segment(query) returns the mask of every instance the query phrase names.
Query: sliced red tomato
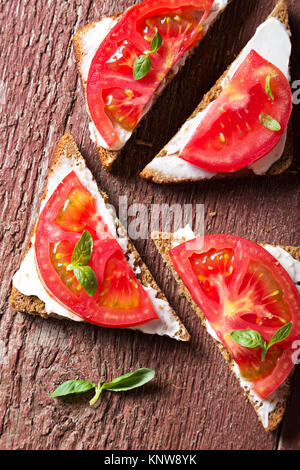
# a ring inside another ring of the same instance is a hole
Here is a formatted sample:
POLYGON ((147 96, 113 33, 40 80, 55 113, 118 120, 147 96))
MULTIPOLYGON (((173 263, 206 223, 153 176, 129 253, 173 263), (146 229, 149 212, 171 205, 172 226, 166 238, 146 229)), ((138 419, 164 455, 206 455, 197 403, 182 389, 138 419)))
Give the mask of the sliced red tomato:
POLYGON ((246 167, 268 154, 278 143, 287 126, 292 110, 292 95, 289 82, 279 69, 252 50, 240 66, 232 78, 219 96, 213 103, 207 112, 204 119, 198 126, 190 140, 180 154, 181 158, 205 170, 218 173, 225 172, 233 172, 246 167), (260 117, 263 113, 275 119, 281 126, 281 131, 270 130, 262 124, 260 117), (274 101, 266 89, 266 80, 270 76, 270 86, 274 101))
POLYGON ((150 299, 140 283, 136 278, 131 267, 128 263, 121 248, 116 239, 112 236, 97 210, 95 201, 90 193, 81 183, 73 170, 59 185, 46 204, 40 216, 36 230, 35 253, 37 267, 40 279, 49 294, 69 310, 89 322, 106 327, 128 327, 138 325, 159 318, 150 299), (71 262, 73 250, 84 230, 90 231, 93 239, 93 250, 91 259, 89 264, 97 276, 98 287, 95 296, 91 297, 84 290, 75 277, 73 272, 66 269, 71 262))
POLYGON ((293 341, 300 338, 300 297, 295 285, 287 272, 276 259, 260 246, 250 241, 231 235, 210 235, 180 245, 169 252, 173 265, 220 340, 239 366, 242 377, 251 382, 251 389, 263 399, 270 395, 286 378, 294 365, 292 357, 295 352, 292 348, 293 341), (230 335, 233 330, 250 329, 258 331, 267 343, 279 328, 290 321, 294 323, 288 338, 270 348, 264 362, 261 359, 261 348, 252 349, 243 347, 234 341, 230 335))
POLYGON ((143 111, 154 93, 173 66, 187 50, 191 48, 199 41, 203 34, 202 23, 207 16, 214 0, 144 0, 143 2, 128 9, 102 42, 93 59, 90 67, 87 84, 87 101, 92 121, 110 148, 119 143, 118 125, 129 131, 133 130, 143 115, 143 111), (135 60, 147 50, 150 50, 150 44, 157 30, 163 38, 162 48, 151 56, 152 67, 148 75, 139 81, 135 81, 133 77, 133 67, 135 60))

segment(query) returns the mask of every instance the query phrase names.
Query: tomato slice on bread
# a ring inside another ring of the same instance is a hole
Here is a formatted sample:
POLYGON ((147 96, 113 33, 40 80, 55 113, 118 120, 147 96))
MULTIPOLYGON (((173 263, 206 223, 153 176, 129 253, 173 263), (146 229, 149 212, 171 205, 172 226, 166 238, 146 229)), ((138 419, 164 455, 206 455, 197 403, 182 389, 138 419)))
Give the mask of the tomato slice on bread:
POLYGON ((90 114, 95 125, 109 147, 115 146, 119 141, 119 131, 118 126, 128 131, 132 131, 141 118, 144 110, 154 93, 173 66, 181 56, 198 42, 203 33, 202 23, 207 16, 214 0, 145 0, 139 4, 131 7, 123 14, 101 44, 93 58, 89 71, 87 83, 87 101, 90 114), (150 48, 151 42, 157 30, 162 37, 163 41, 160 50, 151 56, 152 67, 149 73, 143 79, 136 81, 133 76, 133 66, 137 58, 150 48))
POLYGON ((39 276, 48 293, 67 309, 89 322, 106 327, 128 327, 138 325, 159 318, 150 299, 140 283, 136 278, 118 242, 111 234, 97 210, 96 202, 90 193, 82 184, 73 170, 61 182, 47 202, 40 215, 36 230, 35 251, 35 257, 39 276), (73 271, 67 269, 71 262, 73 250, 84 230, 90 231, 93 241, 93 250, 89 265, 97 275, 97 290, 94 296, 88 295, 75 277, 73 271))
POLYGON ((294 365, 292 357, 295 352, 292 348, 293 341, 300 338, 300 296, 295 285, 287 272, 276 259, 262 247, 250 241, 231 235, 209 235, 182 244, 171 250, 169 254, 175 268, 216 334, 239 367, 242 378, 250 382, 252 390, 263 399, 270 395, 287 377, 294 365), (283 341, 270 348, 263 362, 260 348, 251 349, 239 345, 230 335, 232 331, 249 329, 258 331, 268 343, 277 330, 288 322, 293 324, 290 335, 283 341))
POLYGON ((268 154, 278 143, 287 126, 292 110, 292 95, 290 85, 283 73, 275 66, 259 55, 256 51, 252 50, 248 55, 216 100, 211 105, 206 114, 204 119, 199 125, 189 141, 180 154, 181 158, 205 170, 218 173, 227 172, 233 172, 247 167, 268 154), (273 122, 269 123, 271 117, 273 122))

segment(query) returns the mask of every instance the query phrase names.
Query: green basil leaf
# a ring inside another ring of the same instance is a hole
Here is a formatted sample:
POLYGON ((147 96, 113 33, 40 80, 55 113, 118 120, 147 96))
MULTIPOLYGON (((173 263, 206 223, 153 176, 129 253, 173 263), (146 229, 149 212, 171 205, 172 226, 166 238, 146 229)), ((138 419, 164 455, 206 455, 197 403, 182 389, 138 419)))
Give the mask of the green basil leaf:
POLYGON ((270 116, 265 113, 261 113, 260 118, 259 116, 260 121, 263 125, 266 128, 273 131, 279 131, 281 130, 281 126, 280 123, 270 116))
POLYGON ((134 64, 133 69, 133 74, 134 80, 139 80, 143 78, 150 72, 151 68, 151 62, 150 58, 148 54, 144 55, 142 55, 137 58, 134 64))
POLYGON ((156 32, 151 42, 151 53, 155 53, 156 52, 161 48, 163 41, 163 39, 161 35, 156 28, 156 32))
POLYGON ((91 234, 86 230, 85 229, 79 240, 76 244, 73 252, 71 261, 73 266, 76 265, 84 265, 88 264, 91 258, 92 253, 93 249, 93 240, 91 234))
POLYGON ((242 346, 245 347, 251 348, 255 348, 262 347, 263 343, 263 341, 262 337, 259 332, 249 329, 246 329, 242 330, 236 330, 232 331, 230 335, 234 340, 236 342, 242 346))
POLYGON ((283 326, 274 334, 269 343, 267 347, 267 349, 268 349, 273 346, 273 345, 282 341, 288 337, 291 331, 293 324, 291 321, 283 326))
POLYGON ((57 387, 54 392, 52 392, 50 396, 52 397, 56 397, 65 396, 71 394, 78 394, 86 392, 96 387, 96 385, 90 382, 81 380, 68 380, 57 387))
POLYGON ((155 374, 153 370, 146 368, 142 368, 133 372, 125 374, 119 377, 112 380, 111 382, 102 384, 102 388, 104 389, 117 392, 122 391, 130 390, 141 386, 145 384, 154 378, 155 374))
POLYGON ((73 271, 75 276, 77 280, 81 285, 89 296, 92 297, 95 295, 97 288, 97 278, 95 273, 90 266, 73 266, 73 271))
POLYGON ((272 75, 268 75, 266 78, 265 87, 266 93, 270 96, 273 101, 274 101, 274 96, 272 90, 271 91, 270 81, 272 77, 272 75))

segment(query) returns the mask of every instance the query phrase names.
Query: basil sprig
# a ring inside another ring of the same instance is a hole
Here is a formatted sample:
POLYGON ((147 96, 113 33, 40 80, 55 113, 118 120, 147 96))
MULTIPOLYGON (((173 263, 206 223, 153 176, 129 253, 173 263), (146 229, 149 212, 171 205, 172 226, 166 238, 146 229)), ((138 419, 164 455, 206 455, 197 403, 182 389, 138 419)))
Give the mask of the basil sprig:
POLYGON ((249 329, 240 330, 236 330, 232 331, 230 335, 233 340, 239 344, 244 347, 251 348, 262 348, 262 356, 261 358, 264 363, 268 350, 275 344, 281 342, 286 339, 289 335, 291 331, 292 327, 292 321, 283 326, 275 333, 271 339, 268 345, 266 342, 258 331, 249 329))
POLYGON ((266 78, 265 86, 265 90, 268 95, 268 97, 269 95, 274 102, 274 97, 271 87, 270 83, 272 76, 273 75, 268 75, 266 78))
POLYGON ((67 266, 66 271, 73 271, 74 275, 79 283, 90 297, 92 297, 95 295, 97 288, 97 278, 95 273, 91 267, 86 265, 90 262, 93 250, 93 240, 91 234, 85 229, 79 240, 76 244, 72 254, 71 264, 67 266))
POLYGON ((106 390, 114 392, 128 391, 142 386, 154 378, 155 374, 153 370, 146 368, 141 368, 136 371, 124 374, 114 379, 110 382, 100 381, 96 384, 87 381, 79 380, 68 380, 57 387, 55 391, 51 393, 50 397, 60 397, 72 394, 80 394, 88 391, 94 389, 95 393, 93 398, 89 402, 91 406, 97 402, 103 390, 106 390))
POLYGON ((262 112, 259 117, 261 123, 262 123, 264 127, 270 130, 275 131, 277 132, 281 130, 281 126, 279 122, 269 115, 263 112, 262 112))
POLYGON ((157 52, 161 48, 163 41, 162 37, 156 28, 156 32, 151 42, 150 51, 146 51, 140 56, 136 60, 133 66, 133 74, 134 80, 140 80, 146 76, 150 72, 152 64, 151 63, 150 54, 157 52))

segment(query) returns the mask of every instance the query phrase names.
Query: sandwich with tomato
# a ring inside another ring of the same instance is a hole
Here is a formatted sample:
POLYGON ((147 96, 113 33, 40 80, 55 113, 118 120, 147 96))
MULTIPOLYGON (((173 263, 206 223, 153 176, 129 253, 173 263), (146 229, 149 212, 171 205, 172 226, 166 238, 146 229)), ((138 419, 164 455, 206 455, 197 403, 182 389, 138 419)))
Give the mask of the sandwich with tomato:
POLYGON ((288 20, 288 11, 284 0, 280 0, 267 20, 258 27, 255 34, 229 68, 205 96, 194 112, 177 133, 155 158, 151 161, 141 173, 141 177, 157 183, 171 183, 197 181, 257 175, 276 175, 282 173, 291 165, 293 153, 291 131, 289 124, 292 108, 289 65, 291 52, 291 36, 288 20))
POLYGON ((101 160, 105 168, 109 169, 136 128, 168 83, 183 65, 215 20, 225 8, 230 0, 145 0, 131 7, 124 12, 112 17, 105 17, 82 28, 75 35, 73 41, 78 70, 81 77, 86 104, 90 120, 89 126, 91 138, 97 146, 101 160))
POLYGON ((109 328, 130 328, 150 334, 166 335, 181 341, 189 341, 189 334, 170 306, 118 221, 112 207, 108 205, 107 197, 98 187, 94 179, 70 134, 66 134, 60 139, 55 152, 35 227, 20 266, 14 276, 10 303, 14 309, 47 318, 52 317, 90 323, 109 328))
POLYGON ((179 284, 181 294, 186 297, 237 378, 244 392, 254 407, 260 421, 267 431, 273 431, 282 420, 290 390, 290 380, 299 355, 300 323, 300 247, 262 246, 237 236, 220 234, 197 237, 188 225, 174 234, 153 233, 153 238, 158 249, 164 258, 179 284))

